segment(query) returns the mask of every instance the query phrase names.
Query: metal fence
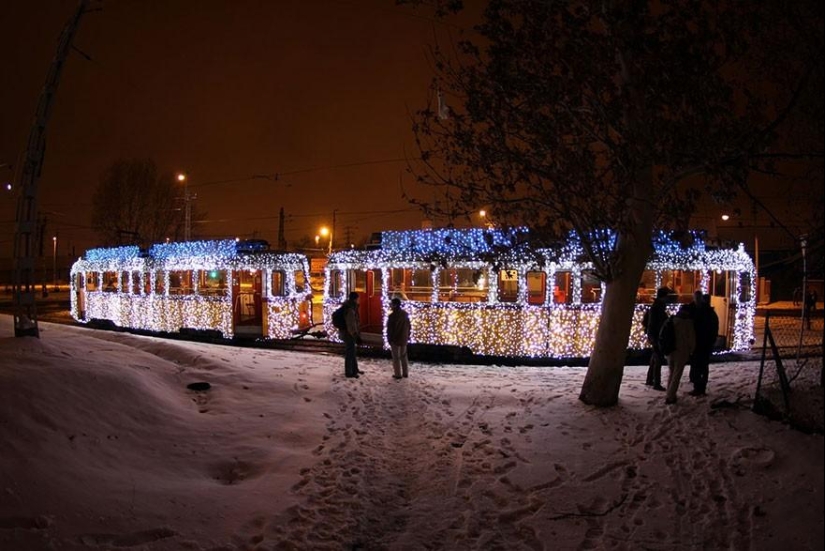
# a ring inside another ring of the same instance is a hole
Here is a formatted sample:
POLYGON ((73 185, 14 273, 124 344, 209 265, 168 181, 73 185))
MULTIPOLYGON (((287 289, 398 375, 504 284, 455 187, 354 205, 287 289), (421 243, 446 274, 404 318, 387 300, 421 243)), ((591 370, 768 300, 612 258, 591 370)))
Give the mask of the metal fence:
POLYGON ((823 416, 823 343, 823 316, 815 314, 804 318, 800 315, 774 314, 768 312, 765 319, 760 368, 753 408, 758 413, 787 422, 796 428, 812 432, 822 432, 823 416))

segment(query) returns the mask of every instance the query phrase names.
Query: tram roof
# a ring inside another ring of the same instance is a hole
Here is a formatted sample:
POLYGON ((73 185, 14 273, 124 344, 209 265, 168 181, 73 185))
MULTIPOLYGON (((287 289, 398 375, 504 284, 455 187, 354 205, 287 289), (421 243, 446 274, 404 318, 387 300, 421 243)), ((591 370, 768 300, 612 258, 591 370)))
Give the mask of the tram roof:
MULTIPOLYGON (((350 250, 333 253, 329 258, 330 264, 361 265, 397 264, 420 262, 485 262, 489 261, 505 264, 528 264, 543 265, 552 262, 559 264, 571 263, 586 264, 582 247, 574 236, 558 247, 537 248, 529 246, 529 229, 522 227, 504 229, 496 228, 472 228, 464 229, 450 228, 381 232, 379 242, 374 242, 368 250, 350 250)), ((753 263, 741 244, 736 248, 709 247, 697 234, 692 234, 688 244, 661 231, 653 239, 654 252, 648 263, 648 269, 700 269, 753 271, 753 263)), ((615 233, 607 231, 600 237, 608 241, 615 239, 615 233)))
POLYGON ((261 240, 243 240, 227 239, 225 240, 206 240, 183 242, 175 242, 154 244, 147 251, 137 246, 130 246, 95 248, 87 250, 84 257, 85 261, 93 263, 125 263, 142 258, 165 262, 183 262, 193 259, 210 259, 217 261, 235 258, 248 255, 263 255, 280 258, 285 261, 305 259, 301 254, 270 251, 268 242, 261 240))

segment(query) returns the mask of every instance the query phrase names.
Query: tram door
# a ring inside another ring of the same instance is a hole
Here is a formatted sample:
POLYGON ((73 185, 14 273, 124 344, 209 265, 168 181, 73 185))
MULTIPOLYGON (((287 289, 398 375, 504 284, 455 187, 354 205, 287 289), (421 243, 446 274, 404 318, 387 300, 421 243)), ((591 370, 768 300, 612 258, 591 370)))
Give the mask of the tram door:
POLYGON ((382 275, 380 270, 367 270, 366 307, 366 323, 362 317, 362 323, 366 332, 377 333, 381 333, 383 329, 382 300, 382 275))
POLYGON ((240 270, 232 272, 233 318, 236 335, 249 336, 263 336, 262 288, 262 275, 261 270, 240 270))

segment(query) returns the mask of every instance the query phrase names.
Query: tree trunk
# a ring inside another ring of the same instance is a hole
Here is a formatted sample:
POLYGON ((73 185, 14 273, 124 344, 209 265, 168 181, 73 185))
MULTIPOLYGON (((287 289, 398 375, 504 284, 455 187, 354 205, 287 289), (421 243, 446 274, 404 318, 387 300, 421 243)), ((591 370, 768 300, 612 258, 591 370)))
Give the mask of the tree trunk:
POLYGON ((613 279, 607 282, 602 303, 601 317, 597 331, 593 350, 579 399, 590 406, 609 407, 617 403, 622 379, 638 286, 648 259, 652 252, 651 236, 652 232, 653 209, 651 200, 652 194, 652 167, 646 167, 637 173, 632 197, 628 199, 627 224, 617 232, 616 254, 613 269, 613 279))
POLYGON ((595 343, 580 396, 580 400, 587 404, 602 407, 614 406, 617 402, 625 363, 633 313, 638 286, 647 257, 637 248, 636 258, 626 258, 623 264, 623 272, 618 278, 606 285, 600 320, 596 335, 595 343))

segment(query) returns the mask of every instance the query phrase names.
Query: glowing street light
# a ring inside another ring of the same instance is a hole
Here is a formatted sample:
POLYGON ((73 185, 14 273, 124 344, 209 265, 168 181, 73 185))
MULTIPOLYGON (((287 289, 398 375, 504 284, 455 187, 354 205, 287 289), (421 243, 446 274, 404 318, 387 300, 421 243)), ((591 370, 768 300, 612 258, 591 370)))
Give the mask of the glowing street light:
MULTIPOLYGON (((324 226, 319 229, 319 233, 321 237, 328 238, 328 252, 332 253, 332 232, 328 227, 324 226)), ((316 239, 316 243, 320 240, 316 239)))
POLYGON ((188 180, 186 174, 182 173, 177 173, 177 180, 184 184, 185 221, 184 236, 184 241, 190 241, 191 237, 191 207, 190 196, 188 190, 188 180))

